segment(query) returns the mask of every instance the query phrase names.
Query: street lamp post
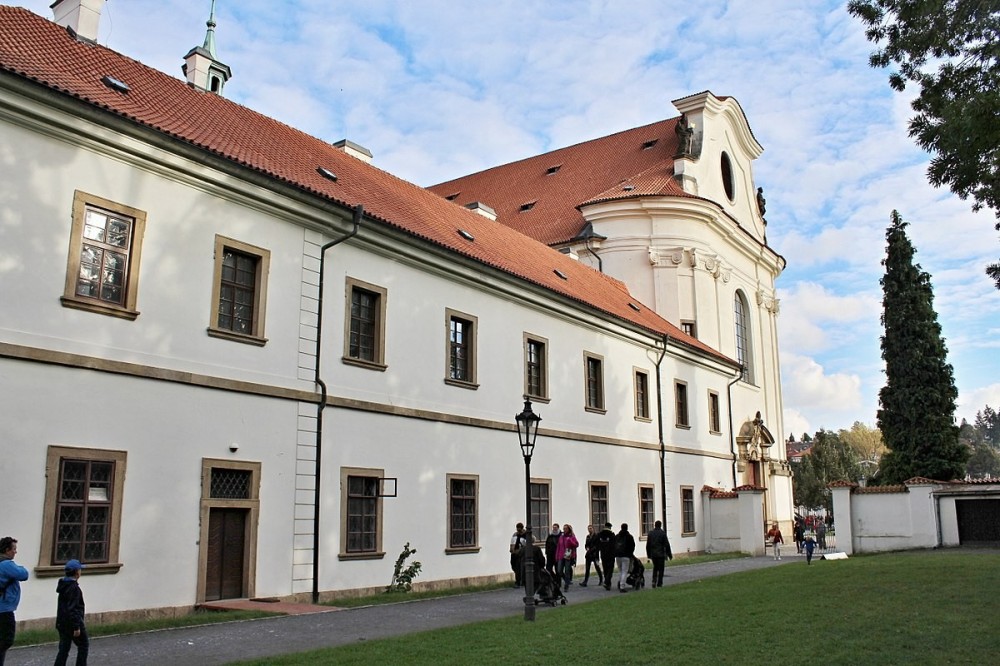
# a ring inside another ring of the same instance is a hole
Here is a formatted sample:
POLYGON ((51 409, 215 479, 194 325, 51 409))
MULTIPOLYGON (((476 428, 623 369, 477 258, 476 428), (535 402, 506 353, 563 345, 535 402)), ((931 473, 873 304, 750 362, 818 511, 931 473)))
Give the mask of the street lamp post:
POLYGON ((526 544, 522 552, 523 573, 525 594, 524 599, 524 620, 529 621, 535 621, 534 582, 534 568, 533 541, 531 521, 530 466, 537 436, 538 428, 541 417, 532 411, 530 399, 525 395, 524 410, 515 416, 519 438, 519 442, 525 465, 525 508, 526 544))

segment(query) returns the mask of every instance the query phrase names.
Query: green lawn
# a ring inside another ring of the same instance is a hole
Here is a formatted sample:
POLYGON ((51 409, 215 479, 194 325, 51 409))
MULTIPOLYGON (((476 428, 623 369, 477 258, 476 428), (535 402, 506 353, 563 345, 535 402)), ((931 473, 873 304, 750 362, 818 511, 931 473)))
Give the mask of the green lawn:
POLYGON ((921 664, 996 663, 1000 642, 997 619, 1000 608, 1000 554, 963 551, 942 551, 855 557, 848 560, 803 562, 625 595, 538 612, 537 621, 529 624, 517 617, 248 663, 286 665, 402 663, 413 664, 527 663, 642 664, 662 663, 729 664, 921 664))

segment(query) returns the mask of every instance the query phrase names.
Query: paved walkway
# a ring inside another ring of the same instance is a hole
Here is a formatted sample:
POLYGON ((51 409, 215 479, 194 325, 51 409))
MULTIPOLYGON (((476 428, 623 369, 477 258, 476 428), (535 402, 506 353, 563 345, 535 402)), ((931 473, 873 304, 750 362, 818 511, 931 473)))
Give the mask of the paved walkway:
MULTIPOLYGON (((90 663, 103 666, 125 666, 171 664, 213 665, 336 646, 523 614, 523 590, 510 588, 478 593, 342 610, 300 614, 246 621, 96 638, 91 640, 90 663)), ((795 555, 793 545, 791 553, 779 562, 769 557, 744 558, 681 566, 667 566, 666 586, 738 572, 798 562, 804 566, 804 556, 795 555)), ((57 649, 55 644, 11 649, 5 662, 8 666, 47 665, 53 663, 57 649)), ((612 585, 610 593, 597 585, 593 577, 590 586, 583 588, 574 583, 566 594, 569 604, 591 602, 619 595, 612 585)), ((558 608, 539 606, 538 613, 559 612, 558 608)), ((638 593, 655 594, 649 587, 650 572, 647 567, 647 589, 638 593)))

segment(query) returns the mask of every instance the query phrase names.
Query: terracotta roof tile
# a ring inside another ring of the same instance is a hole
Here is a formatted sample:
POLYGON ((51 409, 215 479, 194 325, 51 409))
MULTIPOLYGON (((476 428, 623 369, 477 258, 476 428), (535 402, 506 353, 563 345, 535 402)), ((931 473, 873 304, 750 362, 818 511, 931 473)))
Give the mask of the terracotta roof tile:
POLYGON ((856 487, 853 492, 859 494, 878 494, 901 493, 905 493, 909 491, 905 485, 888 485, 884 486, 856 487))
POLYGON ((678 118, 672 118, 500 166, 430 187, 431 191, 446 196, 459 192, 455 202, 462 205, 479 200, 495 209, 501 222, 546 244, 552 245, 571 241, 586 224, 577 208, 587 202, 615 198, 615 188, 620 188, 629 178, 643 178, 629 195, 662 193, 666 189, 671 194, 685 196, 682 190, 672 183, 673 156, 678 146, 674 129, 678 118), (520 205, 533 199, 536 203, 530 211, 520 212, 520 205), (656 143, 647 148, 643 146, 655 138, 656 143), (555 164, 560 166, 554 174, 549 171, 555 164))
MULTIPOLYGON (((646 307, 633 310, 626 286, 512 229, 492 221, 351 156, 318 139, 215 94, 198 91, 184 82, 101 46, 77 41, 59 26, 24 9, 0 5, 0 72, 24 78, 162 133, 304 191, 350 207, 360 203, 371 218, 469 258, 511 274, 660 335, 665 335, 736 365, 731 359, 690 337, 646 307), (117 92, 100 81, 109 75, 129 85, 129 92, 117 92), (335 183, 316 172, 319 165, 338 175, 335 183), (474 235, 472 243, 458 235, 459 228, 474 235), (562 279, 553 272, 557 269, 567 277, 562 279)), ((623 160, 637 172, 668 159, 675 143, 672 120, 621 133, 634 137, 635 149, 630 156, 618 155, 617 140, 587 152, 591 169, 609 160, 618 168, 623 160), (652 136, 663 137, 652 150, 640 151, 641 142, 652 136)), ((518 188, 517 204, 536 198, 528 171, 537 179, 544 178, 546 169, 561 161, 560 171, 548 177, 571 182, 588 181, 584 164, 578 158, 562 160, 549 155, 527 167, 523 182, 495 184, 518 188)), ((547 204, 542 200, 524 214, 525 225, 546 214, 547 204)), ((575 235, 576 220, 566 220, 565 233, 575 235)), ((461 188, 445 187, 448 195, 461 188)), ((458 204, 468 203, 460 193, 458 204)))

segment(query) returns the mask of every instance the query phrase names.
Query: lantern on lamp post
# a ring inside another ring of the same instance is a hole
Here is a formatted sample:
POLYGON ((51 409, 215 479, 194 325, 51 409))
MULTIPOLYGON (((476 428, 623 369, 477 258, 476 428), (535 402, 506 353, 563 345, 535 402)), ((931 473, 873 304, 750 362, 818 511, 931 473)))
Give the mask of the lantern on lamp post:
POLYGON ((525 603, 524 616, 525 621, 535 621, 534 580, 534 546, 532 533, 531 516, 530 467, 538 431, 538 425, 542 418, 533 412, 530 399, 525 394, 524 399, 524 410, 515 416, 519 438, 519 442, 525 466, 525 506, 526 544, 522 552, 522 561, 525 590, 524 603, 525 603))

